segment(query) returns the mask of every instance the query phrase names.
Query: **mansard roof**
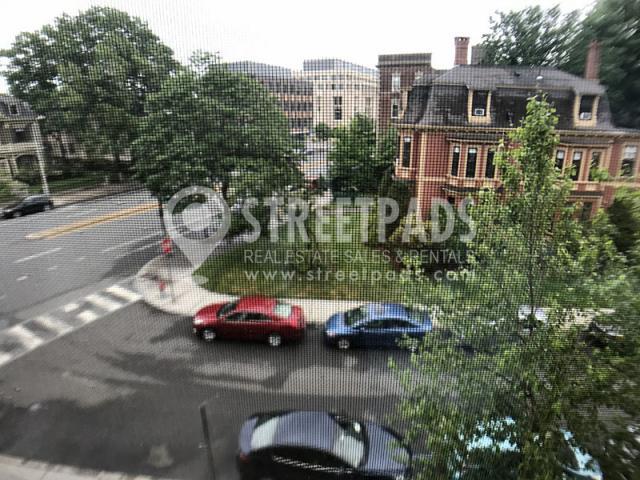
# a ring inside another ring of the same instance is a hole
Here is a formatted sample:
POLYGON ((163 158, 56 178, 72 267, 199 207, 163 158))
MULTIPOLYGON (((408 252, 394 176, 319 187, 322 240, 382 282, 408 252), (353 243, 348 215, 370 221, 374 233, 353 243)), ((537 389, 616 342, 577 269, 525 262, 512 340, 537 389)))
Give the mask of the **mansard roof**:
POLYGON ((613 123, 609 104, 604 86, 593 80, 588 80, 554 68, 545 67, 460 65, 446 71, 424 76, 416 81, 409 95, 407 107, 401 123, 425 126, 441 126, 485 128, 511 128, 519 125, 526 113, 527 98, 543 92, 556 109, 559 119, 557 128, 561 130, 590 131, 610 131, 636 133, 617 128, 613 123), (574 108, 576 96, 593 95, 599 98, 595 126, 587 127, 575 127, 574 122, 574 108), (469 91, 491 91, 491 99, 489 111, 489 122, 480 124, 470 122, 468 112, 469 91))

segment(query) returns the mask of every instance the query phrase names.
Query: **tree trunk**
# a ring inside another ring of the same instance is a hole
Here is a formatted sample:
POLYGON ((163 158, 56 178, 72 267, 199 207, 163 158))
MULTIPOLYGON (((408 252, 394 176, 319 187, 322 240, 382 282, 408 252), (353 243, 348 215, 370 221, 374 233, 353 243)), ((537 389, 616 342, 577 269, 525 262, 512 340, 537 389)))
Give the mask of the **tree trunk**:
POLYGON ((121 162, 120 156, 120 152, 119 151, 114 153, 114 168, 116 175, 116 182, 119 183, 122 181, 121 162))

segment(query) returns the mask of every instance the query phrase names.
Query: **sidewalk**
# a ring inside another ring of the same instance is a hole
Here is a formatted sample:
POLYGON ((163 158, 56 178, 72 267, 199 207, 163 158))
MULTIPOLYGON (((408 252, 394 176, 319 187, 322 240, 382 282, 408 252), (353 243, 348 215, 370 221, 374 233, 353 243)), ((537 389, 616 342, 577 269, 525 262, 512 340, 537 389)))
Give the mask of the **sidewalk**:
MULTIPOLYGON (((232 301, 238 297, 212 292, 198 285, 193 275, 193 268, 181 254, 175 252, 173 255, 157 257, 146 264, 138 273, 133 284, 148 304, 159 310, 169 313, 185 316, 192 316, 201 308, 212 303, 232 301)), ((329 317, 335 313, 351 309, 361 305, 366 302, 358 301, 343 301, 312 299, 292 299, 284 298, 284 302, 300 306, 305 313, 307 323, 324 323, 329 317)))
POLYGON ((51 194, 55 206, 58 207, 95 199, 135 190, 143 188, 141 185, 135 182, 123 182, 125 183, 110 184, 93 187, 83 187, 58 193, 51 194))
POLYGON ((10 456, 0 455, 0 480, 97 480, 161 480, 146 476, 138 476, 115 472, 96 471, 61 465, 55 465, 36 461, 32 461, 10 456))

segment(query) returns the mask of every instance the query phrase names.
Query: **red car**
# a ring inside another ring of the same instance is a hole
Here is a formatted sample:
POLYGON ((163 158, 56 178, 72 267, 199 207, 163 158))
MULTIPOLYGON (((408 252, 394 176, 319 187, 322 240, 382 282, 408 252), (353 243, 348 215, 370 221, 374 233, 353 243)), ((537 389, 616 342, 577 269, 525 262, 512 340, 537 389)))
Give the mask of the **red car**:
POLYGON ((233 302, 212 304, 203 308, 197 312, 193 320, 193 332, 208 343, 218 338, 223 338, 249 340, 267 340, 269 344, 274 347, 280 346, 283 340, 299 340, 304 336, 305 324, 302 308, 285 303, 273 298, 254 296, 241 298, 233 302))

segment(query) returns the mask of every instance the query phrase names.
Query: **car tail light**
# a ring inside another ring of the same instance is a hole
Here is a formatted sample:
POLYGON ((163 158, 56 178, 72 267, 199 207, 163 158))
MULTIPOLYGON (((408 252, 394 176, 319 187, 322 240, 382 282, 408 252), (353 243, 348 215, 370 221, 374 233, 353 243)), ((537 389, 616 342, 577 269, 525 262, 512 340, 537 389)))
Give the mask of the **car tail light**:
POLYGON ((243 452, 239 452, 238 457, 239 461, 246 463, 249 461, 249 455, 243 452))

